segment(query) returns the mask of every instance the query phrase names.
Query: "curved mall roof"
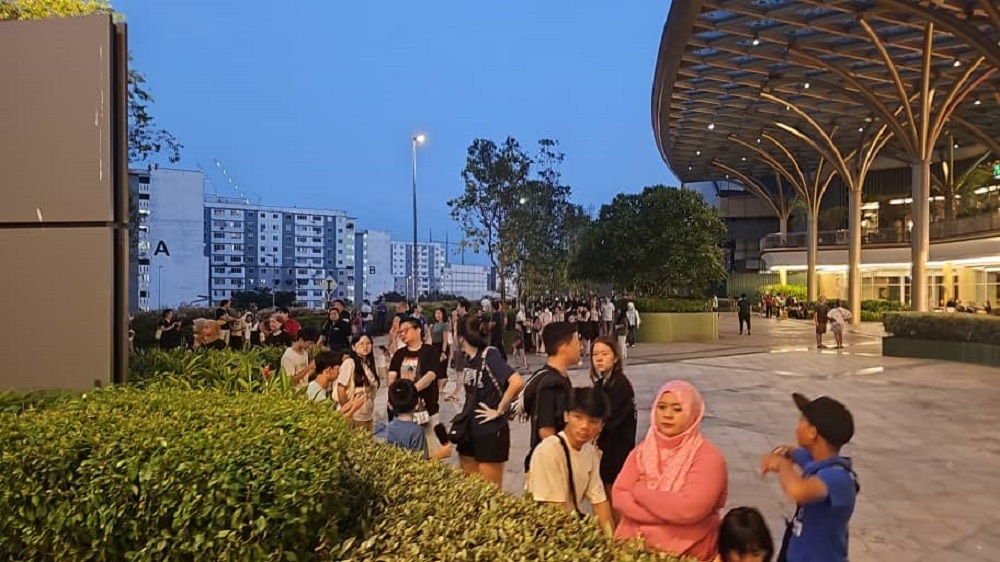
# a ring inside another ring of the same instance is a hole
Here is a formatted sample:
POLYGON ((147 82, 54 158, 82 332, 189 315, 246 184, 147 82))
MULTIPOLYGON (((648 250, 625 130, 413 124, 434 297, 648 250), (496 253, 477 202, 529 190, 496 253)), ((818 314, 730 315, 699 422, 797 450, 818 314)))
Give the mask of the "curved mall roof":
MULTIPOLYGON (((887 113, 874 109, 876 99, 908 129, 899 89, 907 96, 919 96, 926 63, 928 82, 934 98, 932 118, 946 106, 949 92, 957 83, 971 92, 957 107, 935 147, 938 155, 951 134, 963 157, 990 147, 1000 155, 1000 18, 998 0, 935 0, 931 9, 926 0, 673 0, 660 44, 652 96, 652 119, 656 142, 665 161, 683 182, 721 179, 725 173, 712 164, 713 158, 754 176, 774 174, 752 149, 758 146, 777 156, 782 152, 767 140, 768 135, 782 142, 805 170, 815 169, 819 153, 777 125, 793 126, 813 137, 814 132, 787 102, 813 118, 827 131, 835 131, 834 143, 846 155, 885 121, 887 113), (888 56, 899 74, 897 82, 883 55, 888 56)), ((889 142, 878 166, 906 166, 912 159, 897 134, 889 142)), ((919 125, 919 101, 912 105, 919 125)))

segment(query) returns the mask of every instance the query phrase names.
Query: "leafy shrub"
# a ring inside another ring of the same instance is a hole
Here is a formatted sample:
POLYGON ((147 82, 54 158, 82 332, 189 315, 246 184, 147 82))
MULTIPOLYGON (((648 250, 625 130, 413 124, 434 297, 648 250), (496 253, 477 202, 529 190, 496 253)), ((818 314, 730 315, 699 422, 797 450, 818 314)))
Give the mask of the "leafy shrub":
POLYGON ((0 415, 0 539, 0 550, 11 560, 313 560, 354 532, 350 515, 367 492, 344 467, 348 430, 329 409, 300 399, 202 392, 152 392, 121 388, 101 391, 44 411, 0 415))
POLYGON ((675 313, 708 312, 712 312, 712 301, 708 299, 657 298, 635 298, 621 301, 615 305, 620 310, 624 309, 629 301, 634 303, 641 316, 642 313, 675 313))
POLYGON ((203 352, 191 352, 181 349, 167 351, 156 349, 138 351, 130 355, 129 384, 142 388, 216 389, 230 392, 262 392, 266 390, 287 390, 287 377, 279 376, 280 361, 284 348, 256 347, 246 351, 223 350, 203 352), (269 367, 271 374, 266 380, 260 370, 265 365, 269 367))
POLYGON ((676 561, 675 557, 641 552, 635 544, 612 543, 601 537, 593 521, 584 521, 560 509, 500 493, 482 480, 462 476, 457 470, 373 441, 368 433, 353 431, 328 408, 291 397, 197 391, 150 392, 132 389, 102 390, 44 411, 0 415, 0 551, 15 560, 186 560, 190 561, 325 560, 376 561, 444 560, 663 561, 676 561))
POLYGON ((0 413, 21 413, 27 411, 44 409, 78 397, 80 393, 75 391, 55 390, 38 390, 27 392, 0 392, 0 413))
POLYGON ((761 286, 758 290, 758 298, 769 293, 775 295, 784 295, 786 299, 793 296, 798 301, 805 301, 807 298, 807 287, 803 285, 792 285, 773 284, 761 286))
POLYGON ((908 311, 909 307, 907 304, 896 301, 886 300, 863 300, 861 303, 861 310, 866 311, 879 313, 893 311, 908 311))
POLYGON ((923 340, 961 342, 973 342, 1000 346, 1000 317, 987 315, 963 313, 941 313, 887 312, 884 316, 885 331, 897 337, 923 340))

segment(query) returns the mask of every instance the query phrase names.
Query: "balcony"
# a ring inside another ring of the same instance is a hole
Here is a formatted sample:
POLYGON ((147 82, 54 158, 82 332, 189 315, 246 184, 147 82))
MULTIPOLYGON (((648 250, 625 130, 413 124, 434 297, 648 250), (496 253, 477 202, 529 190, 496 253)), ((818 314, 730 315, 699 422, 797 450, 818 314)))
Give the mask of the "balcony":
MULTIPOLYGON (((980 238, 985 236, 1000 235, 1000 212, 985 214, 945 221, 931 222, 929 235, 932 242, 968 238, 980 238)), ((862 246, 904 246, 910 243, 910 229, 890 228, 882 229, 865 229, 862 233, 862 246)), ((806 247, 808 238, 804 232, 787 233, 783 241, 778 233, 767 234, 760 242, 760 250, 793 248, 798 249, 806 247)), ((818 232, 818 247, 845 246, 849 245, 848 230, 818 232)))

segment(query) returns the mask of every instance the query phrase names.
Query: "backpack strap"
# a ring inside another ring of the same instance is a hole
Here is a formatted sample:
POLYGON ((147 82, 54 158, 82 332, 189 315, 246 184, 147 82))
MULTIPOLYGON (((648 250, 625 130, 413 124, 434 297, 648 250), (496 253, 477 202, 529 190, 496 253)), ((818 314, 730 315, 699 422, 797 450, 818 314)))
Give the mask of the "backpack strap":
POLYGON ((578 504, 575 483, 573 474, 571 458, 569 448, 564 438, 557 433, 556 435, 564 452, 567 466, 567 472, 570 495, 574 511, 579 515, 581 515, 578 504))

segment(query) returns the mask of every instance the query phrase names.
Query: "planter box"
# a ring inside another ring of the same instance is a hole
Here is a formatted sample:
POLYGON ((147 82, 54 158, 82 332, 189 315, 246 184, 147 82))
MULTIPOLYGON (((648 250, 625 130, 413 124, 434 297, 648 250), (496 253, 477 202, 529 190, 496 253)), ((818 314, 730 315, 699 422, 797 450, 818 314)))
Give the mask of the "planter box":
POLYGON ((712 341, 718 341, 718 314, 714 312, 682 313, 648 313, 642 312, 641 317, 642 322, 638 332, 638 341, 642 343, 658 343, 712 341))
POLYGON ((1000 366, 1000 346, 971 342, 962 342, 940 341, 913 339, 894 336, 883 337, 882 352, 884 356, 906 357, 952 361, 979 364, 993 366, 1000 366))

